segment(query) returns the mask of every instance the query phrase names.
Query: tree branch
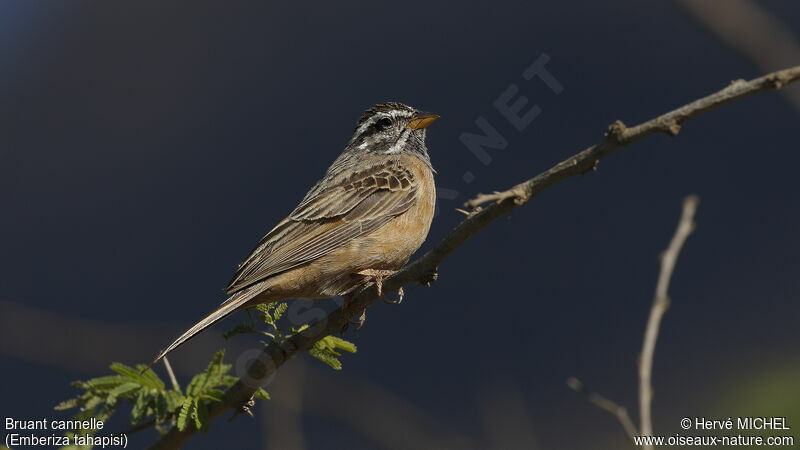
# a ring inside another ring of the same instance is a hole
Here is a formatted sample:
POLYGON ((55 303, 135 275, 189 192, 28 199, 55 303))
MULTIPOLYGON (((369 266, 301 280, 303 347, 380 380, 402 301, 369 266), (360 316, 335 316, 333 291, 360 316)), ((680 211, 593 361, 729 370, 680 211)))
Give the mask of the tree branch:
MULTIPOLYGON (((585 397, 590 402, 596 406, 611 413, 617 417, 631 440, 637 435, 652 436, 653 429, 651 412, 652 390, 651 377, 652 373, 653 357, 661 320, 669 305, 668 288, 680 251, 688 237, 695 228, 694 217, 699 201, 698 197, 693 194, 684 199, 682 213, 678 226, 668 247, 661 255, 660 270, 656 286, 656 292, 645 331, 642 350, 639 361, 639 395, 641 432, 638 432, 627 413, 625 408, 610 400, 598 394, 585 389, 583 383, 576 378, 572 377, 567 380, 568 386, 585 397)), ((653 450, 653 445, 643 445, 644 450, 653 450)))
MULTIPOLYGON (((683 203, 683 212, 675 233, 668 247, 661 256, 661 267, 656 287, 653 303, 645 331, 639 363, 639 398, 641 434, 645 436, 651 436, 653 432, 651 409, 651 405, 653 393, 651 380, 652 374, 653 358, 661 320, 669 305, 668 289, 678 256, 684 243, 695 227, 694 216, 699 200, 697 196, 692 195, 686 198, 683 203)), ((646 449, 652 449, 652 446, 645 446, 646 449)))
MULTIPOLYGON (((474 208, 490 201, 494 201, 511 209, 506 200, 514 198, 514 205, 522 205, 547 187, 566 178, 595 170, 600 159, 613 153, 625 146, 652 135, 662 133, 675 137, 679 132, 682 124, 689 119, 731 102, 756 94, 782 87, 800 79, 800 65, 790 68, 774 72, 749 81, 735 80, 727 87, 715 93, 697 100, 646 122, 632 127, 627 127, 619 120, 610 125, 603 141, 563 161, 547 171, 508 190, 491 194, 481 194, 476 198, 465 203, 466 206, 474 208)), ((507 212, 504 208, 501 215, 507 212)))
POLYGON ((163 362, 166 370, 168 374, 170 380, 173 387, 176 391, 180 392, 180 387, 178 383, 170 363, 166 355, 163 358, 163 362))
MULTIPOLYGON (((653 134, 666 133, 672 136, 677 135, 681 124, 690 118, 725 104, 754 94, 779 88, 800 78, 800 66, 771 73, 747 82, 739 80, 722 90, 639 125, 629 128, 619 121, 611 125, 603 141, 571 157, 545 172, 506 191, 507 196, 483 197, 466 203, 474 209, 460 224, 429 252, 383 282, 384 292, 391 292, 410 282, 428 284, 434 280, 438 266, 448 255, 493 221, 528 201, 544 189, 566 178, 593 170, 600 159, 613 153, 623 147, 653 134), (484 209, 478 206, 491 200, 496 200, 484 209)), ((374 285, 357 294, 350 302, 350 307, 347 313, 340 308, 302 332, 282 342, 274 342, 266 346, 258 359, 253 361, 240 381, 226 391, 223 401, 212 404, 208 411, 211 421, 233 408, 237 408, 250 399, 260 384, 289 359, 311 348, 315 342, 342 329, 349 319, 378 299, 377 291, 374 285)), ((177 449, 198 431, 191 423, 183 432, 173 427, 150 448, 177 449)))

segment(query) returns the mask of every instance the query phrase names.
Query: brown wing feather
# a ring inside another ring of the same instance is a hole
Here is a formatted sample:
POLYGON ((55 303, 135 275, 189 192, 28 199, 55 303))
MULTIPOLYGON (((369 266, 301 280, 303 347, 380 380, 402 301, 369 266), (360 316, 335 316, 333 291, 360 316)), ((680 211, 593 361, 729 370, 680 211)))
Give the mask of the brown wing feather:
POLYGON ((398 163, 394 162, 379 164, 360 172, 338 184, 321 190, 315 187, 294 211, 267 234, 240 267, 227 289, 227 293, 233 293, 271 276, 314 260, 344 245, 353 239, 368 234, 409 209, 414 203, 418 186, 412 171, 398 163))

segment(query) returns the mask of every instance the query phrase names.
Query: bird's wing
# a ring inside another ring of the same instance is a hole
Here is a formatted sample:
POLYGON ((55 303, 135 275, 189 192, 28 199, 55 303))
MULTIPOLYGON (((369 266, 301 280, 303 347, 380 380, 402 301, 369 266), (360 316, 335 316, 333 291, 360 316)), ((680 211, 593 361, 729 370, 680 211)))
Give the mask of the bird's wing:
POLYGON ((294 211, 267 234, 242 264, 227 288, 228 293, 236 292, 266 278, 314 260, 344 245, 355 238, 368 234, 409 209, 414 204, 419 181, 410 169, 397 161, 377 164, 357 173, 338 184, 323 189, 313 190, 294 211))

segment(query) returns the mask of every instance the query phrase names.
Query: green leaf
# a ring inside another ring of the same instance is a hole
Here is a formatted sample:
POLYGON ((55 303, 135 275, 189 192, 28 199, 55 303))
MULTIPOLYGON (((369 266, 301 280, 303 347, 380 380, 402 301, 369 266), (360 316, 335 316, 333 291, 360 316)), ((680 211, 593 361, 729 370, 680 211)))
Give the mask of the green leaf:
POLYGON ((277 304, 273 313, 274 321, 277 321, 281 318, 288 308, 288 303, 283 302, 285 303, 281 303, 277 304))
POLYGON ((240 380, 237 377, 229 375, 223 375, 220 380, 219 385, 226 386, 231 386, 240 380))
POLYGON ((127 382, 122 384, 111 390, 109 394, 117 397, 121 396, 128 399, 133 398, 133 391, 141 388, 141 385, 133 382, 127 382))
POLYGON ((62 410, 71 409, 85 404, 88 400, 90 398, 94 396, 91 392, 86 392, 81 395, 72 399, 67 400, 60 403, 53 408, 57 410, 62 410))
POLYGON ((204 433, 209 429, 210 423, 207 408, 205 403, 201 402, 197 399, 195 399, 195 407, 194 405, 195 413, 194 417, 196 428, 204 433))
POLYGON ((164 384, 155 374, 152 369, 148 369, 143 372, 146 366, 142 365, 138 365, 138 370, 121 363, 113 362, 110 367, 112 370, 129 379, 142 385, 158 389, 164 389, 164 384))
POLYGON ((87 400, 85 404, 80 408, 80 413, 84 414, 84 417, 91 417, 97 407, 103 402, 104 398, 96 395, 91 395, 87 400))
POLYGON ((205 371, 194 376, 190 382, 186 389, 186 395, 190 397, 198 396, 199 394, 203 392, 208 381, 208 373, 205 371))
POLYGON ((325 363, 335 370, 341 370, 342 366, 341 362, 334 356, 328 352, 321 350, 317 348, 313 348, 309 350, 309 354, 314 357, 325 363))
POLYGON ((350 353, 356 353, 357 349, 356 345, 353 343, 335 336, 328 336, 324 339, 332 343, 333 347, 344 350, 350 353))
POLYGON ((229 364, 221 364, 210 374, 210 378, 209 380, 212 384, 212 386, 221 385, 222 379, 225 375, 233 366, 229 364))
POLYGON ((117 362, 113 362, 110 366, 111 370, 121 375, 141 384, 147 384, 147 380, 140 372, 133 368, 122 363, 117 362))
POLYGON ((275 327, 275 320, 272 315, 272 310, 275 308, 274 303, 267 304, 260 304, 255 307, 262 315, 262 321, 271 326, 275 327))
POLYGON ((210 388, 218 384, 221 380, 223 374, 229 370, 231 366, 222 363, 226 351, 223 349, 216 353, 207 367, 202 373, 195 376, 192 380, 187 388, 187 396, 198 396, 210 388))
POLYGON ((169 412, 168 408, 168 404, 166 396, 166 392, 158 392, 155 398, 155 408, 156 422, 160 423, 166 420, 169 412))
POLYGON ((335 370, 341 370, 342 365, 337 357, 342 355, 337 350, 344 350, 354 354, 357 350, 355 344, 340 338, 333 336, 328 336, 314 343, 313 347, 309 352, 312 356, 326 363, 335 370))
POLYGON ((167 402, 167 409, 170 411, 174 411, 182 405, 185 398, 182 393, 175 390, 171 390, 163 392, 167 402))
POLYGON ((267 392, 262 388, 258 388, 254 395, 257 398, 263 400, 270 400, 271 398, 267 392))
POLYGON ((146 365, 142 364, 137 364, 136 369, 150 382, 152 387, 161 390, 165 389, 165 384, 151 368, 146 365))
POLYGON ((64 410, 71 409, 76 407, 81 403, 80 398, 81 397, 77 397, 75 398, 66 400, 61 402, 54 407, 55 410, 64 410))
POLYGON ((112 393, 111 393, 106 397, 105 401, 105 405, 104 408, 109 408, 114 409, 116 406, 118 399, 118 397, 112 393))
POLYGON ((179 431, 184 431, 187 425, 187 421, 192 415, 196 406, 196 398, 187 397, 184 402, 179 412, 176 425, 179 431))
POLYGON ((308 324, 304 324, 298 328, 296 328, 292 327, 292 332, 296 334, 297 333, 299 333, 309 328, 309 326, 308 324))
POLYGON ((149 400, 146 390, 141 390, 136 398, 131 412, 131 416, 130 420, 131 424, 137 424, 141 422, 146 416, 146 411, 148 406, 149 400))
POLYGON ((125 383, 129 381, 125 377, 117 375, 113 375, 109 376, 106 376, 94 378, 88 380, 84 382, 81 387, 88 390, 106 390, 115 388, 120 385, 125 383))
POLYGON ((210 389, 201 395, 200 398, 212 401, 219 402, 224 400, 225 393, 223 391, 215 389, 210 389))

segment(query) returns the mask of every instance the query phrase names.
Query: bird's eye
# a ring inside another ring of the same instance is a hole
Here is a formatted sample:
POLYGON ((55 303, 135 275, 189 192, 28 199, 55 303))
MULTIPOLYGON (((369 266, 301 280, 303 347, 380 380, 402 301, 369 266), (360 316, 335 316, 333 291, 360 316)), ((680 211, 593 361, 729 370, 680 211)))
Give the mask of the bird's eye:
POLYGON ((376 128, 380 131, 382 131, 388 128, 392 125, 392 123, 391 119, 387 118, 382 118, 376 122, 376 128))

